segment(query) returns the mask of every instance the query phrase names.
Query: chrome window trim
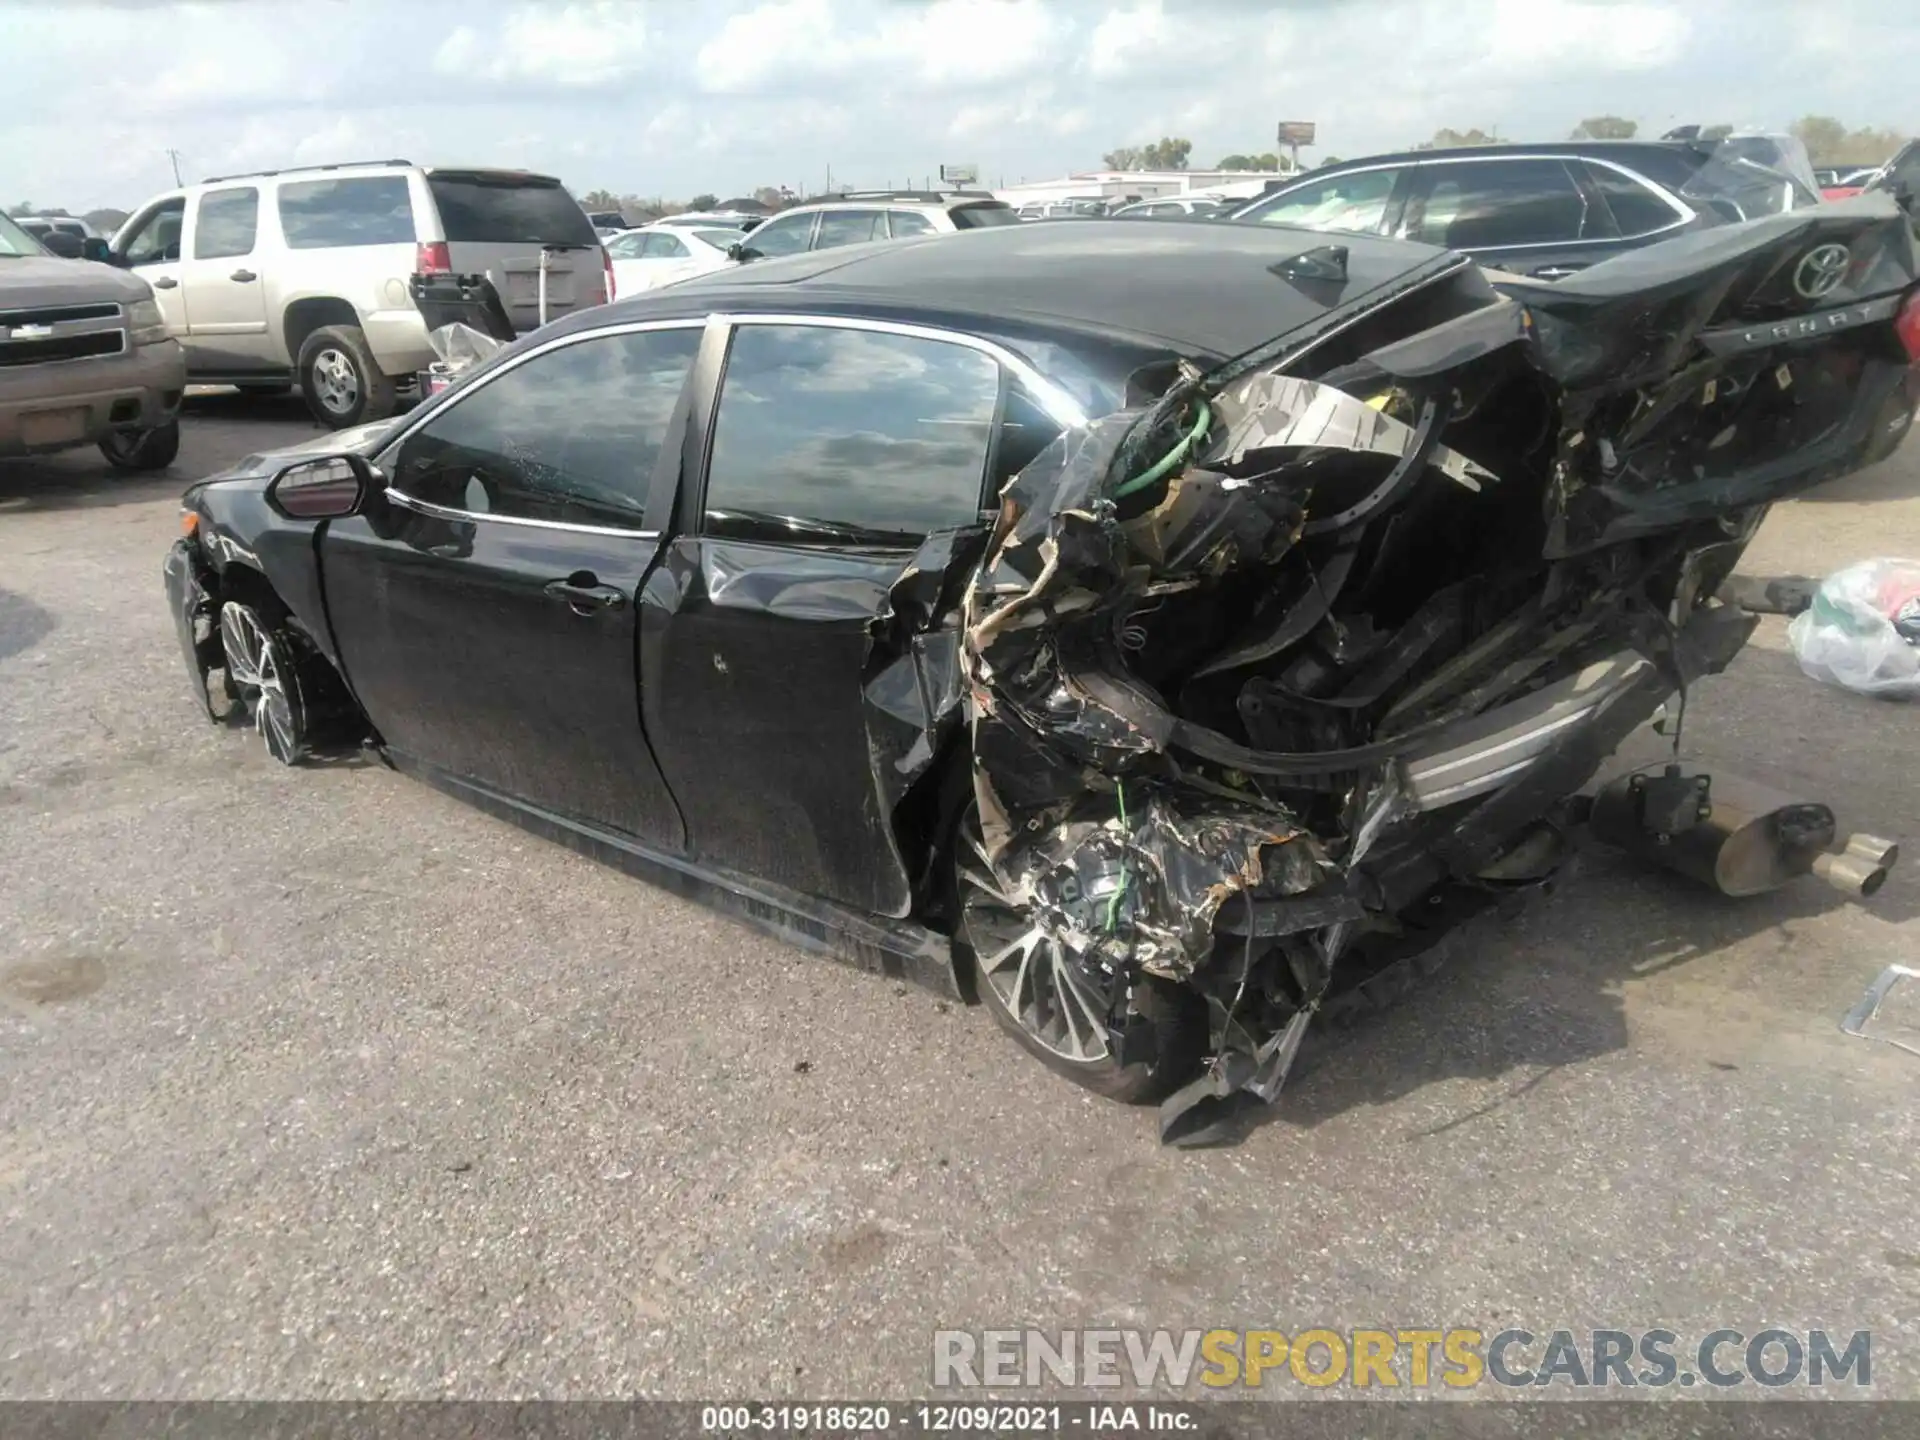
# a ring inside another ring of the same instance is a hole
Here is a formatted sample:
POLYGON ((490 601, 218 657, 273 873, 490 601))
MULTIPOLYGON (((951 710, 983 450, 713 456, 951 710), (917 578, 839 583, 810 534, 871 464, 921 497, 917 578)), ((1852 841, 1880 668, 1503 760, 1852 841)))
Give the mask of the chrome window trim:
POLYGON ((482 512, 470 512, 423 501, 389 485, 383 491, 390 502, 427 517, 456 522, 485 522, 543 530, 616 537, 646 541, 658 541, 660 534, 659 530, 611 527, 552 521, 482 512))
MULTIPOLYGON (((1488 164, 1512 160, 1552 160, 1565 164, 1572 160, 1606 167, 1655 194, 1675 213, 1675 220, 1663 227, 1631 236, 1520 243, 1483 248, 1502 250, 1530 250, 1620 243, 1625 240, 1646 240, 1667 234, 1694 220, 1697 214, 1662 186, 1632 168, 1617 161, 1580 153, 1562 154, 1528 152, 1483 156, 1465 155, 1419 159, 1409 159, 1343 169, 1332 176, 1303 175, 1297 183, 1260 198, 1278 204, 1281 198, 1314 183, 1351 175, 1389 170, 1404 170, 1460 164, 1488 164)), ((1257 213, 1245 217, 1254 223, 1264 223, 1257 213)), ((1403 233, 1388 238, 1407 239, 1403 233)))
MULTIPOLYGON (((962 331, 897 321, 801 312, 714 312, 713 321, 733 327, 748 325, 782 325, 865 331, 941 343, 955 344, 983 353, 1008 369, 1027 387, 1051 419, 1066 429, 1084 429, 1090 422, 1082 408, 1063 389, 1003 344, 962 331)), ((724 376, 716 403, 724 397, 724 376)))

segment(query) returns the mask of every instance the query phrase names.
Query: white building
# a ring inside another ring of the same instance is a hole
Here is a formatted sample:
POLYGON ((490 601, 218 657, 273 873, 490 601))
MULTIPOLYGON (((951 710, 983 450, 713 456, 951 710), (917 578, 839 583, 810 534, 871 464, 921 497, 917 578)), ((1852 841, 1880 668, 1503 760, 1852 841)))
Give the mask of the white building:
POLYGON ((1224 199, 1248 198, 1260 194, 1267 183, 1283 177, 1272 172, 1204 170, 1127 171, 1101 170, 1075 173, 1059 179, 1000 187, 993 192, 997 198, 1014 205, 1097 198, 1112 203, 1171 195, 1190 195, 1224 199))

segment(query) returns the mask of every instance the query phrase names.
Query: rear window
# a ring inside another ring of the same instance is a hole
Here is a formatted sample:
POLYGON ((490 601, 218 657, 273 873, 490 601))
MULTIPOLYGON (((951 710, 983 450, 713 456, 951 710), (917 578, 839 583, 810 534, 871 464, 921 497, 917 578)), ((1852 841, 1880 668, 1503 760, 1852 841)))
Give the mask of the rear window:
POLYGON ((999 201, 958 207, 950 211, 950 217, 958 229, 982 228, 992 226, 1019 223, 1019 214, 1010 206, 999 201))
POLYGON ((531 183, 522 178, 432 175, 428 178, 447 241, 454 243, 468 242, 590 246, 599 244, 599 236, 577 202, 560 185, 531 183))
POLYGON ((288 246, 294 249, 323 248, 416 242, 407 178, 401 174, 315 181, 287 182, 280 186, 278 204, 282 227, 288 246))

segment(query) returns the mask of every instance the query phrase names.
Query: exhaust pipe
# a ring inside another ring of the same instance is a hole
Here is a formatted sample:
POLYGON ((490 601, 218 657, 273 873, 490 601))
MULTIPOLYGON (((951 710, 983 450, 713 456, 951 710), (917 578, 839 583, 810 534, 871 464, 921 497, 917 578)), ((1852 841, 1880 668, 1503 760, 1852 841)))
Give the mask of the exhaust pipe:
POLYGON ((1596 793, 1588 824, 1597 839, 1693 879, 1731 898, 1761 894, 1811 873, 1850 898, 1871 897, 1883 886, 1899 856, 1898 843, 1869 834, 1851 834, 1842 850, 1829 852, 1838 831, 1831 809, 1731 775, 1689 775, 1674 764, 1661 773, 1621 777, 1596 793))

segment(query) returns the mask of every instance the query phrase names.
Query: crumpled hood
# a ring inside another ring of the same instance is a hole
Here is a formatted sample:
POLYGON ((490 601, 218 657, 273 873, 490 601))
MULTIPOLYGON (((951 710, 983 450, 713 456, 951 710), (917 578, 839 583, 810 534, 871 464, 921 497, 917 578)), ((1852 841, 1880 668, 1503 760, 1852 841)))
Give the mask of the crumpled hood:
POLYGON ((99 262, 66 259, 53 256, 30 255, 0 259, 0 310, 74 304, 117 302, 125 305, 152 298, 152 291, 144 278, 99 262))

